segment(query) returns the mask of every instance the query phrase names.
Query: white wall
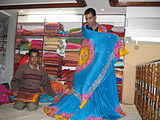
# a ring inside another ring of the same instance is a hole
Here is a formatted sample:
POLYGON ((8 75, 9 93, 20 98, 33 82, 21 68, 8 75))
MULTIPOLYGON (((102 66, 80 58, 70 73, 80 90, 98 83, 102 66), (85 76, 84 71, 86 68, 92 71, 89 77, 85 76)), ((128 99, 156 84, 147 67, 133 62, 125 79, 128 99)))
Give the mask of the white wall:
POLYGON ((160 14, 159 10, 160 12, 160 7, 127 7, 126 20, 126 31, 125 36, 138 37, 160 37, 160 14))
POLYGON ((13 69, 14 63, 13 65, 14 55, 14 50, 15 34, 16 29, 17 13, 13 11, 8 13, 10 14, 9 21, 8 31, 7 38, 8 36, 7 41, 7 47, 6 60, 5 75, 5 80, 4 82, 10 83, 11 80, 13 76, 13 69))

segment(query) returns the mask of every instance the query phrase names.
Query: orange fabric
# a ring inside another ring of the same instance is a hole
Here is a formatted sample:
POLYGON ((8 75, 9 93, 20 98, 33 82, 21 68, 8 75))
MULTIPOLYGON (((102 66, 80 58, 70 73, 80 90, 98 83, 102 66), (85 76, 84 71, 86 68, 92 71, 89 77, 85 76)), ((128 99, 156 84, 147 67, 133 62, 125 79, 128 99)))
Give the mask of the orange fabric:
MULTIPOLYGON (((61 82, 51 80, 50 82, 51 84, 52 90, 56 92, 56 93, 60 93, 63 92, 63 88, 64 88, 62 83, 59 83, 61 82)), ((42 90, 41 94, 44 94, 45 93, 43 89, 42 90)))
POLYGON ((20 93, 16 96, 15 96, 14 100, 21 100, 25 102, 36 102, 36 101, 39 96, 38 94, 30 94, 20 93))

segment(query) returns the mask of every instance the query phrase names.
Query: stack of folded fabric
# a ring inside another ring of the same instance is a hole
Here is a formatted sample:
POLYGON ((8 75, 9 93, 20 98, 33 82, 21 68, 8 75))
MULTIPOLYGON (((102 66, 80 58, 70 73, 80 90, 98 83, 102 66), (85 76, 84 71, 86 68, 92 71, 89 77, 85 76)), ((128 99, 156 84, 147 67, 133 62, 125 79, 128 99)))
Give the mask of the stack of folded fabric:
POLYGON ((44 29, 33 29, 32 31, 32 35, 35 36, 39 36, 44 35, 44 29))
POLYGON ((41 40, 33 40, 30 42, 32 45, 32 49, 35 49, 42 50, 43 46, 43 41, 41 40))
POLYGON ((122 84, 123 68, 124 67, 123 63, 123 59, 121 58, 117 60, 119 61, 117 62, 116 62, 114 66, 115 66, 116 75, 117 81, 118 84, 122 84))
POLYGON ((21 44, 20 49, 21 51, 26 50, 30 50, 32 48, 32 44, 30 42, 28 43, 21 44))
POLYGON ((63 57, 56 53, 44 53, 43 56, 43 63, 44 67, 46 70, 48 74, 53 74, 51 75, 57 76, 57 73, 61 70, 62 66, 62 61, 63 57))
POLYGON ((67 52, 66 51, 65 56, 63 59, 63 65, 66 66, 77 66, 79 54, 79 52, 67 52))
POLYGON ((19 50, 21 45, 27 43, 29 43, 29 41, 23 38, 16 38, 16 44, 15 48, 19 50))
POLYGON ((74 35, 77 36, 77 35, 81 36, 82 35, 81 32, 82 32, 81 28, 74 28, 70 29, 68 34, 70 35, 74 35))
POLYGON ((125 34, 124 29, 124 27, 120 27, 111 25, 103 24, 103 27, 104 25, 107 29, 109 33, 113 33, 119 36, 120 37, 124 37, 124 32, 125 34))
POLYGON ((81 47, 82 39, 76 38, 70 38, 66 39, 66 47, 65 51, 79 51, 81 47))
POLYGON ((32 35, 32 31, 24 29, 17 29, 16 31, 16 35, 20 36, 25 35, 32 35))
POLYGON ((49 23, 45 23, 44 27, 45 31, 45 34, 57 34, 59 30, 60 31, 63 31, 63 25, 61 23, 57 22, 47 22, 49 23))
POLYGON ((47 37, 44 39, 44 50, 52 51, 56 51, 58 48, 58 46, 62 46, 63 43, 59 38, 47 37))
POLYGON ((123 69, 124 67, 123 62, 123 58, 122 57, 119 59, 118 60, 115 64, 114 66, 115 66, 116 77, 118 90, 118 96, 120 102, 122 99, 122 87, 123 73, 123 69))
POLYGON ((58 66, 54 65, 44 65, 44 67, 46 70, 48 74, 52 74, 57 75, 57 73, 62 69, 58 66))

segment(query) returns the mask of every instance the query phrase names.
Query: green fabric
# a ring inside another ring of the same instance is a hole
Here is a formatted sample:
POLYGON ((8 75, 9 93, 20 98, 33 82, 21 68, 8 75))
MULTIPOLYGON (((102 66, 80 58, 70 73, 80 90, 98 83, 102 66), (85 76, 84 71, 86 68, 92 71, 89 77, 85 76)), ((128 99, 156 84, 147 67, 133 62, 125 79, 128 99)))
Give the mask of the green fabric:
POLYGON ((67 40, 66 38, 66 43, 72 42, 73 43, 81 44, 82 43, 82 39, 74 38, 68 38, 67 40))
POLYGON ((72 28, 74 29, 70 29, 69 32, 81 31, 80 30, 82 29, 80 28, 72 28))
POLYGON ((32 44, 30 43, 25 43, 20 46, 20 50, 30 50, 32 48, 32 44))

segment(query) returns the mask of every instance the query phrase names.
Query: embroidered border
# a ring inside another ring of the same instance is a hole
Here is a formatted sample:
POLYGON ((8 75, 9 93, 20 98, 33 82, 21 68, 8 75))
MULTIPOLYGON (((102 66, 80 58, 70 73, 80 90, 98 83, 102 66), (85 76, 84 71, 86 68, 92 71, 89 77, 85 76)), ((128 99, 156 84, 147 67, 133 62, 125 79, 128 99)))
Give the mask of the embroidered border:
MULTIPOLYGON (((103 78, 105 75, 110 65, 110 63, 113 59, 114 57, 115 59, 115 56, 113 52, 110 56, 110 58, 109 58, 107 63, 109 64, 106 64, 102 71, 96 80, 89 89, 87 93, 85 93, 91 95, 92 95, 95 89, 96 89, 103 79, 103 78)), ((76 96, 81 99, 83 95, 84 97, 85 94, 81 95, 76 91, 74 90, 73 94, 76 96)))
POLYGON ((111 57, 109 58, 107 63, 102 71, 96 80, 89 89, 90 90, 86 93, 88 94, 92 94, 95 89, 96 89, 103 79, 103 78, 105 75, 110 65, 110 63, 115 56, 113 53, 109 56, 111 57))

